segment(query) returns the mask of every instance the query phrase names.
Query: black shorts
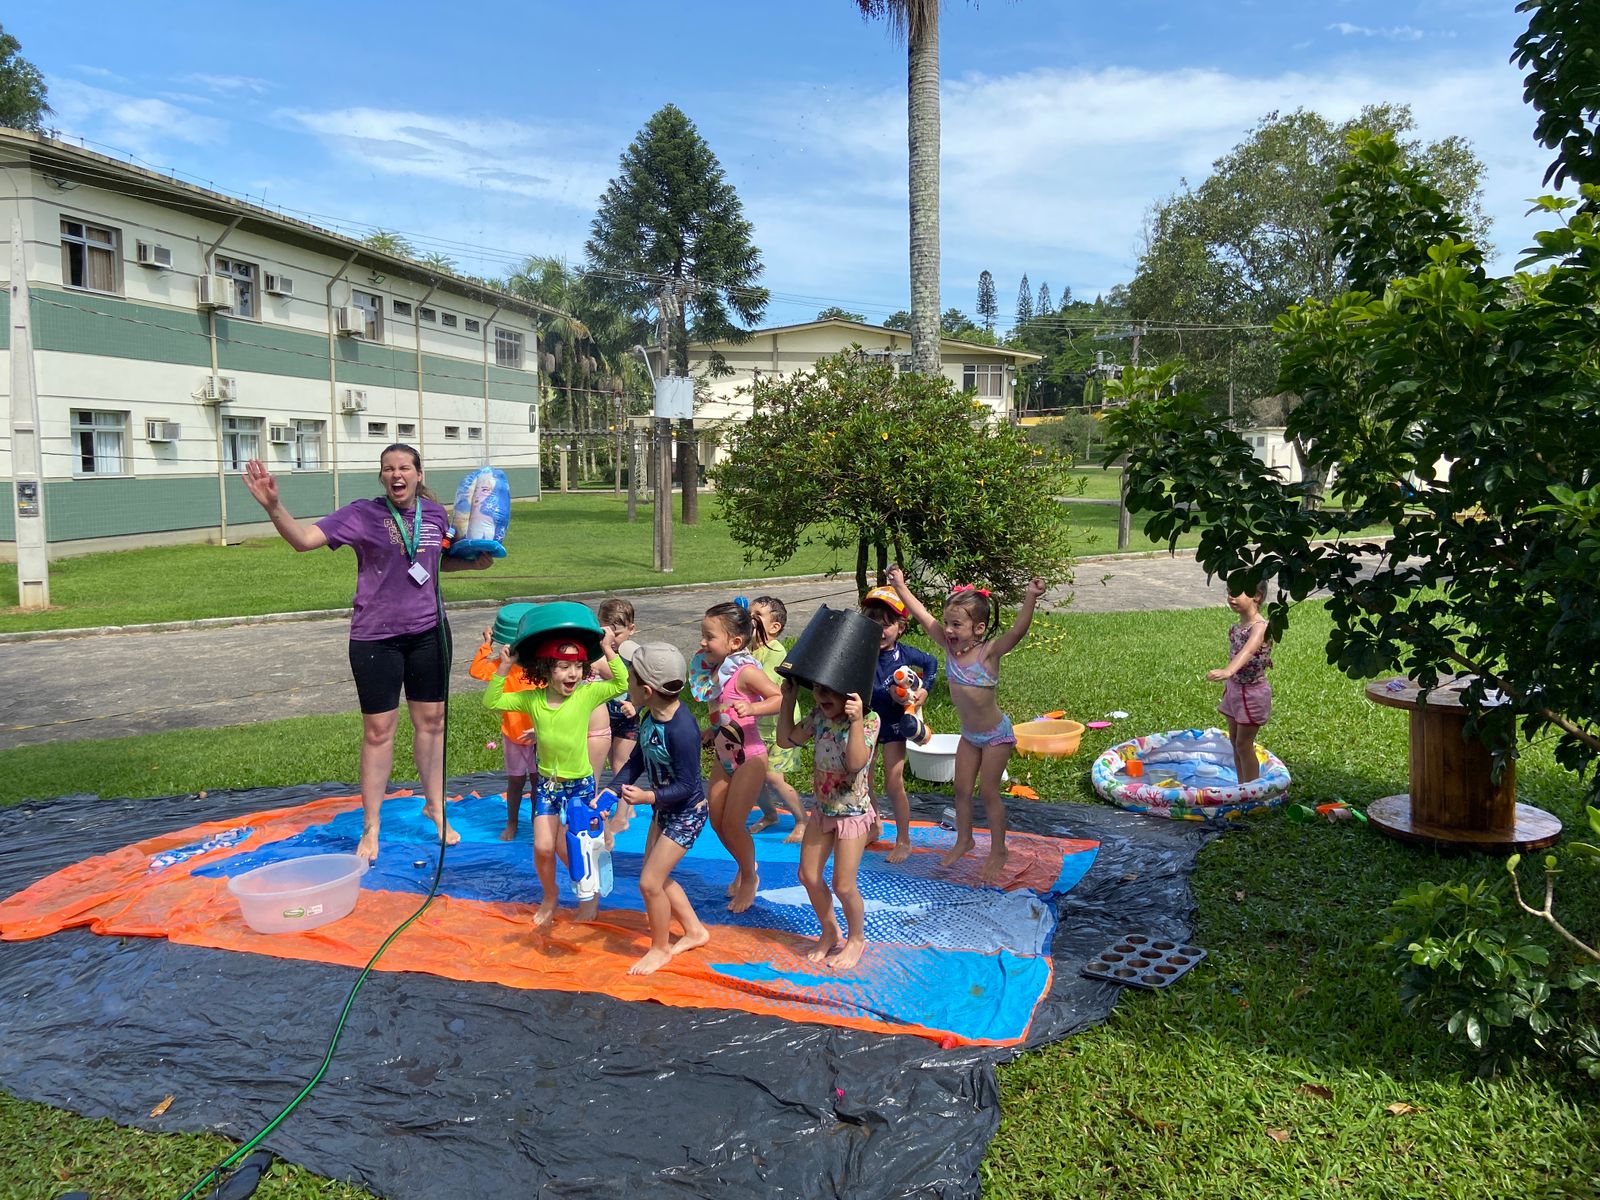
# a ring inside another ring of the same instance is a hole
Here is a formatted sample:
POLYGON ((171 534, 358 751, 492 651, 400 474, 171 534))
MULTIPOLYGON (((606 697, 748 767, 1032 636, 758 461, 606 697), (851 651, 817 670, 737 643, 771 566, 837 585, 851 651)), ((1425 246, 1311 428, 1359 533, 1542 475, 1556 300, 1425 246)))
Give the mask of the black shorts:
POLYGON ((438 627, 423 632, 370 641, 350 640, 349 661, 357 688, 361 712, 365 714, 387 713, 398 709, 402 691, 409 702, 442 702, 448 693, 449 631, 447 625, 442 646, 438 627))

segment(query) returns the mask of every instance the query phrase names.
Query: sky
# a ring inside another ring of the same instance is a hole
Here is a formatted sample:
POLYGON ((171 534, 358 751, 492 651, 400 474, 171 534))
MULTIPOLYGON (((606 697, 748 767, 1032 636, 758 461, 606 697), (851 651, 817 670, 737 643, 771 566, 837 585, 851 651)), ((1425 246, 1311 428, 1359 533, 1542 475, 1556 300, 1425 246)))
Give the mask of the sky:
MULTIPOLYGON (((7 13, 5 27, 46 77, 58 135, 360 237, 384 227, 480 276, 503 277, 528 255, 553 255, 578 265, 599 198, 631 139, 661 105, 677 104, 712 147, 750 218, 772 296, 763 325, 803 322, 833 304, 878 321, 908 306, 905 53, 882 24, 864 22, 852 0, 607 0, 486 7, 390 0, 384 3, 242 5, 33 1, 7 13)), ((1509 55, 1523 24, 1508 0, 988 0, 949 0, 942 15, 942 306, 974 311, 979 272, 994 274, 1002 327, 1009 325, 1021 276, 1087 300, 1133 278, 1151 206, 1203 178, 1267 113, 1305 107, 1340 122, 1370 103, 1408 103, 1424 140, 1463 135, 1484 163, 1483 196, 1499 269, 1508 271, 1538 226, 1526 213, 1552 155, 1532 141, 1533 118, 1509 55)))

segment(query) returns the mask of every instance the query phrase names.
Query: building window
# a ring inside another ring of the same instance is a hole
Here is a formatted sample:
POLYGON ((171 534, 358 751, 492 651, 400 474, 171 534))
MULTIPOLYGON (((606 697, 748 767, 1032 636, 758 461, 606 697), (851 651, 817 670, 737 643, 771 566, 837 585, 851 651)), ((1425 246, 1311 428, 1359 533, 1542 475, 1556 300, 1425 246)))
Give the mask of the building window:
POLYGON ((963 365, 963 389, 973 391, 978 397, 1000 399, 1004 397, 1005 368, 1003 364, 976 364, 968 363, 963 365))
POLYGON ((121 475, 127 473, 128 464, 126 444, 127 414, 120 412, 71 410, 71 434, 75 451, 76 473, 83 475, 121 475))
POLYGON ((396 299, 392 303, 392 311, 395 316, 408 318, 412 316, 413 312, 412 306, 410 302, 396 299))
POLYGON ((366 314, 366 332, 364 336, 369 340, 380 342, 383 340, 383 302, 381 297, 374 294, 352 289, 351 302, 354 306, 361 308, 366 314))
POLYGON ((294 424, 295 432, 295 468, 300 469, 319 469, 323 462, 323 434, 325 422, 318 420, 296 420, 294 424))
POLYGON ((366 435, 370 438, 375 438, 387 440, 389 427, 387 422, 381 421, 367 421, 366 426, 366 435))
POLYGON ((115 229, 61 219, 62 279, 66 286, 110 293, 118 291, 119 232, 115 229))
POLYGON ((396 431, 397 440, 404 442, 410 442, 415 440, 417 427, 415 423, 406 423, 402 422, 397 424, 396 431))
POLYGON ((460 427, 456 425, 446 425, 444 428, 444 436, 446 440, 460 440, 460 427))
POLYGON ((222 417, 222 436, 224 468, 231 471, 242 471, 250 460, 260 458, 260 438, 262 419, 258 417, 222 417))
POLYGON ((458 326, 458 318, 455 314, 445 313, 441 315, 441 322, 444 327, 450 328, 454 328, 458 326))
POLYGON ((465 332, 470 333, 478 333, 482 330, 480 321, 470 318, 466 318, 464 325, 465 332))
POLYGON ((483 435, 482 427, 474 426, 468 426, 468 440, 481 440, 483 435))
POLYGON ((519 332, 503 329, 497 329, 495 338, 496 348, 496 365, 503 367, 519 369, 523 367, 523 335, 519 332))
POLYGON ((214 261, 214 274, 233 279, 235 286, 235 303, 230 311, 232 316, 250 319, 258 318, 257 295, 258 268, 256 264, 218 256, 214 261))
POLYGON ((422 321, 432 323, 437 321, 437 310, 427 307, 421 307, 418 311, 418 315, 422 321))

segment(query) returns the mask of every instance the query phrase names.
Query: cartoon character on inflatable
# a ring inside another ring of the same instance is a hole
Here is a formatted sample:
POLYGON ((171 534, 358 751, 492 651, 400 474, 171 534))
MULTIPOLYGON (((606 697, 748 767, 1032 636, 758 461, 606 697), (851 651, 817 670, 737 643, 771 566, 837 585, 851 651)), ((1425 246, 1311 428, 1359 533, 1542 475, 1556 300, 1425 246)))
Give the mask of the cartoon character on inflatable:
POLYGON ((474 557, 485 552, 498 559, 506 555, 503 543, 510 517, 510 494, 508 481, 499 469, 483 466, 463 478, 458 488, 452 514, 452 538, 449 545, 449 554, 462 557, 474 557))

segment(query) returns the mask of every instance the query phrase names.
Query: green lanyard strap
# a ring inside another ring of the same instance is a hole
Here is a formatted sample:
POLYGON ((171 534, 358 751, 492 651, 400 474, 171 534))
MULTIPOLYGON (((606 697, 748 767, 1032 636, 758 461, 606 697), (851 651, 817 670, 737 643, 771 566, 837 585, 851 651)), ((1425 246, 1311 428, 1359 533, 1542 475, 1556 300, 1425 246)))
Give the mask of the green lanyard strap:
POLYGON ((408 538, 402 515, 393 504, 391 499, 386 496, 385 502, 398 530, 408 558, 408 563, 415 563, 420 540, 421 522, 421 497, 417 498, 415 502, 413 530, 408 538))

